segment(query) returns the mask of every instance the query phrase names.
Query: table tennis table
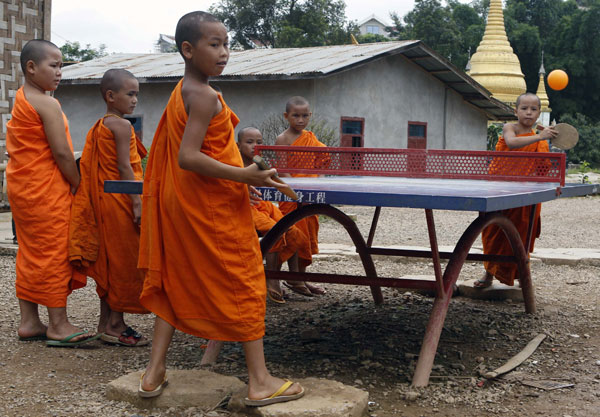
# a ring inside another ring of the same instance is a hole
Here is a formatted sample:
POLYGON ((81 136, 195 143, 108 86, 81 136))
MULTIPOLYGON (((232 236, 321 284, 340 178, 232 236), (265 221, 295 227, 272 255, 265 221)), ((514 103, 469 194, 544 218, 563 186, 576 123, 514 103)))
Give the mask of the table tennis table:
MULTIPOLYGON (((531 239, 535 205, 561 197, 571 197, 599 193, 598 185, 565 185, 565 155, 561 153, 538 153, 401 149, 335 148, 306 148, 282 146, 257 146, 255 152, 279 172, 313 176, 284 178, 299 196, 297 209, 283 217, 261 240, 261 253, 266 254, 288 229, 303 218, 315 215, 325 215, 342 225, 352 240, 364 268, 365 275, 347 275, 277 271, 266 271, 267 279, 360 285, 370 286, 375 303, 383 303, 382 287, 428 290, 436 294, 412 382, 414 386, 427 386, 455 283, 466 260, 512 262, 517 263, 526 312, 535 314, 535 301, 529 265, 529 256, 514 224, 501 211, 506 209, 531 206, 527 248, 531 239), (382 207, 424 208, 431 250, 392 249, 372 246, 382 207), (435 280, 415 280, 400 278, 378 277, 372 255, 430 258, 433 264, 435 280), (439 252, 433 210, 450 210, 471 211, 479 213, 459 239, 452 252, 439 252), (513 255, 481 254, 469 253, 471 247, 484 228, 494 224, 503 230, 513 249, 513 255), (353 220, 335 205, 354 205, 376 207, 366 241, 353 220), (443 272, 441 263, 442 259, 449 260, 443 272)), ((105 192, 141 192, 141 183, 106 181, 105 192)), ((293 201, 274 188, 259 188, 265 201, 293 201)))

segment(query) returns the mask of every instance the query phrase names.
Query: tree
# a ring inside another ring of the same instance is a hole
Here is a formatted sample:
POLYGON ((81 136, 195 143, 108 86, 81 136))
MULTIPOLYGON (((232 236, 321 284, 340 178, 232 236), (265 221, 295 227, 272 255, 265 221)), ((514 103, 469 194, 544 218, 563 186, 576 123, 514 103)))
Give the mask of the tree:
POLYGON ((232 39, 233 46, 248 49, 258 46, 283 47, 300 47, 342 44, 350 43, 350 34, 357 31, 355 24, 346 20, 345 13, 345 3, 341 0, 308 0, 304 1, 292 0, 260 0, 256 1, 242 0, 222 0, 209 10, 223 22, 233 34, 232 39))
POLYGON ((367 33, 363 35, 357 35, 356 38, 357 40, 360 44, 365 43, 387 42, 391 40, 384 35, 378 34, 367 33))
POLYGON ((63 56, 63 60, 66 61, 82 62, 105 56, 107 55, 106 51, 106 45, 102 44, 96 49, 92 48, 90 44, 86 44, 85 48, 82 48, 79 42, 75 41, 75 42, 66 41, 64 45, 59 48, 63 56))
POLYGON ((561 119, 562 122, 568 123, 576 127, 579 133, 579 141, 575 147, 567 151, 567 155, 570 162, 579 163, 587 162, 593 167, 600 167, 600 123, 595 123, 585 116, 577 112, 574 116, 568 115, 564 115, 561 119))

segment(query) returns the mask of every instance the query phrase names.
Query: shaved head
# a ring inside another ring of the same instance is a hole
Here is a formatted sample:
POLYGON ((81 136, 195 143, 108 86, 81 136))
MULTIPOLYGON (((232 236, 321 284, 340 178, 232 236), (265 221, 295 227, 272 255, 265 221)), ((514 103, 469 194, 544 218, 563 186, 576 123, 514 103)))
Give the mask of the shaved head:
POLYGON ((287 101, 285 109, 286 113, 290 112, 292 106, 308 106, 309 104, 308 99, 307 101, 304 97, 298 96, 294 96, 287 101))
POLYGON ((100 83, 100 87, 102 96, 106 101, 106 93, 110 90, 117 92, 122 88, 125 80, 128 79, 136 79, 136 77, 130 72, 124 69, 110 69, 105 72, 100 83))
POLYGON ((523 97, 534 97, 537 99, 538 103, 538 107, 541 107, 541 101, 539 97, 535 94, 530 92, 525 92, 527 93, 524 93, 519 96, 518 97, 516 101, 516 107, 518 108, 523 97))
POLYGON ((202 24, 211 22, 214 23, 222 23, 216 17, 209 13, 200 11, 194 11, 196 12, 191 12, 181 17, 176 26, 175 37, 176 44, 179 52, 182 53, 182 42, 187 41, 193 45, 202 38, 202 24))
POLYGON ((49 49, 52 48, 59 49, 54 43, 41 39, 35 39, 27 42, 23 48, 20 55, 20 62, 21 68, 24 74, 26 74, 26 67, 28 61, 33 61, 36 65, 46 57, 49 49))
POLYGON ((245 135, 250 132, 253 131, 258 132, 262 137, 262 134, 259 129, 253 126, 249 126, 245 127, 239 131, 237 137, 239 142, 243 140, 245 135))

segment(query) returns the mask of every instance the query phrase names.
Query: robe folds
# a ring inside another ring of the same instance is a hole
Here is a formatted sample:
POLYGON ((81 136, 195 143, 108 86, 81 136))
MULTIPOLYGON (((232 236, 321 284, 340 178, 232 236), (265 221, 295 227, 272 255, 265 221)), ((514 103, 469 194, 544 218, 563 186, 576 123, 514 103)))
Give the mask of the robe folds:
MULTIPOLYGON (((182 97, 182 80, 175 87, 160 121, 151 148, 144 181, 143 207, 139 262, 138 266, 147 272, 140 301, 145 307, 181 331, 212 340, 235 341, 250 341, 259 339, 265 334, 266 282, 258 237, 253 223, 247 185, 232 181, 204 176, 180 168, 178 162, 179 149, 188 117, 182 97)), ((202 152, 214 159, 232 166, 243 167, 242 159, 234 139, 234 128, 239 120, 219 95, 223 108, 210 122, 201 148, 202 152)))
MULTIPOLYGON (((293 256, 308 238, 298 227, 292 226, 276 243, 269 252, 272 253, 279 253, 279 262, 284 263, 293 256)), ((251 206, 253 219, 256 230, 262 235, 266 234, 283 216, 280 210, 273 203, 266 201, 262 201, 257 204, 251 206)))
MULTIPOLYGON (((307 266, 312 263, 312 255, 319 253, 318 248, 318 235, 319 227, 318 216, 311 216, 301 220, 295 224, 308 238, 300 247, 298 251, 299 261, 300 265, 307 266)), ((325 147, 325 145, 317 139, 313 132, 304 130, 300 136, 293 142, 291 146, 308 147, 325 147)), ((279 208, 284 215, 289 213, 299 207, 299 203, 291 202, 279 202, 279 208)), ((321 157, 315 156, 313 163, 315 168, 330 164, 330 158, 328 154, 321 157)), ((288 167, 294 167, 294 156, 293 153, 288 156, 288 167)), ((292 174, 293 177, 319 177, 315 174, 292 174)))
MULTIPOLYGON (((128 194, 104 193, 103 186, 105 180, 120 180, 115 139, 110 129, 105 126, 103 117, 95 123, 88 133, 80 161, 81 183, 73 203, 69 233, 69 260, 81 271, 96 280, 98 296, 105 300, 113 311, 131 313, 148 313, 139 301, 145 274, 137 268, 139 249, 139 226, 133 222, 133 212, 131 199, 128 194)), ((129 159, 134 175, 134 179, 141 181, 143 177, 140 150, 143 155, 145 150, 131 127, 129 159)))
MULTIPOLYGON (((483 230, 482 235, 483 250, 485 254, 512 255, 513 253, 508 240, 500 228, 496 226, 492 225, 483 230)), ((484 262, 484 266, 485 270, 503 283, 510 286, 514 285, 514 281, 518 276, 518 268, 516 263, 491 262, 484 262)), ((501 212, 511 220, 516 227, 518 231, 524 246, 526 246, 527 233, 529 222, 530 206, 504 210, 501 212)), ((497 151, 547 152, 549 148, 547 141, 543 140, 528 145, 524 147, 511 149, 506 144, 503 138, 500 137, 496 146, 497 151)), ((533 236, 530 247, 525 249, 528 254, 534 250, 534 246, 535 238, 539 237, 541 232, 541 203, 536 206, 533 229, 533 236)), ((502 170, 509 168, 503 167, 501 163, 496 165, 496 159, 489 169, 497 173, 502 173, 502 170)), ((535 135, 536 134, 532 131, 518 137, 535 135)), ((533 164, 527 170, 532 170, 536 169, 533 164)))
MULTIPOLYGON (((67 297, 72 290, 86 286, 86 276, 75 271, 69 262, 67 248, 69 223, 72 199, 69 182, 62 174, 52 154, 40 116, 27 100, 22 86, 17 92, 11 119, 7 125, 6 147, 10 157, 6 170, 7 180, 7 191, 19 241, 19 248, 16 261, 16 293, 18 298, 49 307, 66 307, 67 297)), ((63 113, 67 140, 72 151, 72 146, 67 120, 63 113)))

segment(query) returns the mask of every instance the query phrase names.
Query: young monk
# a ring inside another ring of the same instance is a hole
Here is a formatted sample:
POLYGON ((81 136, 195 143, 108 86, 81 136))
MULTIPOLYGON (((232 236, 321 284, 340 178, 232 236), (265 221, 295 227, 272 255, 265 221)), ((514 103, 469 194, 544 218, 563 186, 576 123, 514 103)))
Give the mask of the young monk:
POLYGON ((10 156, 6 172, 7 178, 8 196, 19 241, 19 249, 16 262, 16 293, 19 303, 21 318, 17 333, 21 340, 34 340, 47 339, 47 345, 66 347, 76 346, 97 339, 99 335, 81 330, 69 322, 66 310, 67 296, 75 289, 85 286, 87 277, 74 271, 68 260, 67 251, 69 221, 71 209, 72 194, 76 192, 80 179, 75 162, 66 118, 62 112, 59 102, 45 93, 56 90, 61 78, 62 56, 60 51, 53 43, 43 40, 31 40, 21 50, 20 61, 26 82, 17 92, 11 119, 7 125, 7 150, 10 156), (49 319, 48 327, 41 322, 37 309, 40 304, 47 307, 49 319))
POLYGON ((167 383, 166 370, 166 354, 175 329, 207 339, 242 342, 249 376, 247 405, 258 406, 300 398, 305 392, 300 385, 271 376, 266 368, 263 347, 266 284, 259 243, 252 221, 247 184, 286 188, 270 178, 277 173, 274 169, 262 171, 254 164, 244 169, 234 136, 234 127, 238 120, 219 94, 208 85, 208 77, 222 74, 229 57, 227 29, 213 16, 204 12, 193 12, 183 16, 178 22, 175 35, 177 47, 185 62, 184 78, 175 87, 155 134, 145 177, 139 266, 147 272, 140 302, 156 316, 150 361, 140 381, 138 392, 141 397, 153 397, 160 395, 167 383))
POLYGON ((95 280, 100 301, 100 317, 98 329, 104 342, 131 347, 148 345, 148 340, 124 323, 124 313, 149 313, 139 302, 145 273, 137 269, 139 246, 139 226, 142 208, 141 196, 109 193, 103 193, 104 180, 143 180, 141 158, 146 155, 145 149, 135 134, 133 127, 123 116, 132 113, 136 107, 139 88, 138 80, 129 72, 123 69, 110 69, 104 75, 100 83, 100 90, 106 105, 106 114, 97 121, 88 133, 80 161, 81 183, 73 204, 69 244, 69 259, 95 280))
MULTIPOLYGON (((283 263, 287 261, 290 271, 298 272, 298 258, 296 255, 299 249, 309 239, 297 226, 292 226, 285 234, 272 248, 266 257, 266 269, 271 270, 280 270, 283 263)), ((262 235, 266 234, 283 216, 279 208, 272 203, 267 201, 261 201, 251 205, 254 224, 257 231, 262 235)), ((254 127, 247 127, 238 131, 238 145, 245 168, 253 164, 252 159, 254 155, 254 146, 263 144, 263 139, 261 131, 254 127)), ((267 297, 275 303, 284 304, 285 302, 281 288, 278 280, 267 280, 267 297)))
MULTIPOLYGON (((541 101, 535 94, 525 93, 518 97, 516 103, 516 112, 518 123, 504 125, 502 136, 497 140, 496 151, 550 152, 547 140, 556 136, 557 132, 553 127, 542 128, 540 133, 536 134, 534 130, 541 111, 541 101)), ((484 262, 485 274, 473 284, 475 288, 486 288, 492 285, 494 277, 503 283, 512 286, 518 274, 518 268, 516 263, 484 262)), ((511 255, 513 252, 508 241, 500 228, 493 225, 483 230, 482 235, 483 250, 485 254, 511 255)), ((523 244, 526 246, 530 207, 521 207, 501 211, 514 223, 518 230, 523 244)), ((541 204, 537 204, 534 218, 533 237, 529 248, 525 248, 528 253, 533 251, 535 238, 539 237, 541 232, 541 221, 540 216, 541 204)), ((492 168, 502 170, 502 166, 492 168)))
MULTIPOLYGON (((309 103, 304 97, 294 96, 287 101, 284 116, 290 126, 276 138, 276 145, 298 146, 305 147, 322 147, 327 146, 319 141, 312 132, 305 130, 312 116, 309 103)), ((312 255, 318 254, 318 236, 319 224, 317 215, 303 219, 295 224, 308 238, 300 248, 298 252, 298 262, 299 272, 305 272, 307 267, 312 263, 312 255)), ((295 292, 308 297, 324 294, 325 290, 319 286, 306 282, 285 282, 284 285, 295 292)), ((279 202, 279 210, 285 215, 299 207, 299 203, 291 202, 279 202)), ((329 156, 315 159, 315 167, 329 165, 329 156)), ((316 177, 319 175, 303 174, 293 174, 294 177, 316 177)), ((289 176, 289 174, 281 174, 281 176, 289 176)), ((290 160, 289 165, 294 165, 290 160)))

